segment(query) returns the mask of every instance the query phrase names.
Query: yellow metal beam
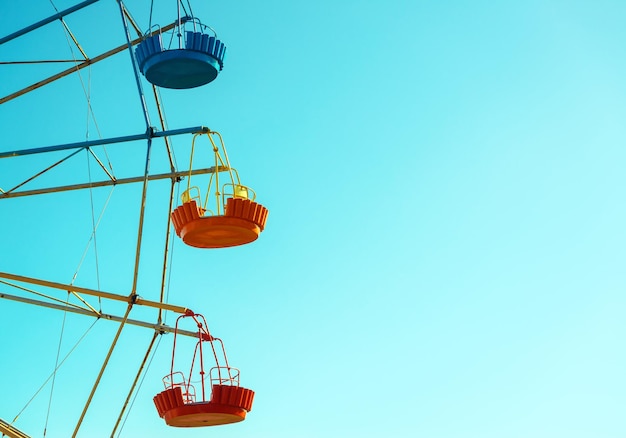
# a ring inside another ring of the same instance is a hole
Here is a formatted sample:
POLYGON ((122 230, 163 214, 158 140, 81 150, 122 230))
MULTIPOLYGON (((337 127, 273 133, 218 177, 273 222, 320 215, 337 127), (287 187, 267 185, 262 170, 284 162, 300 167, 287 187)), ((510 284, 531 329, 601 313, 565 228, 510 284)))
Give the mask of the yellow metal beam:
MULTIPOLYGON (((64 304, 60 304, 13 295, 0 292, 0 299, 6 299, 12 301, 49 308, 82 315, 94 317, 104 320, 116 322, 121 322, 123 318, 115 315, 100 313, 94 313, 89 310, 64 304)), ((151 329, 159 334, 174 333, 175 328, 161 323, 151 323, 143 321, 131 319, 127 319, 126 323, 132 325, 151 329)), ((180 329, 176 329, 177 334, 198 339, 198 332, 180 329)))
POLYGON ((1 419, 0 420, 0 431, 2 434, 2 436, 6 436, 10 438, 30 438, 30 436, 22 432, 18 429, 10 424, 1 419))
MULTIPOLYGON (((101 187, 118 185, 141 182, 144 180, 144 176, 139 176, 113 180, 107 180, 96 182, 83 183, 64 186, 51 187, 40 189, 27 190, 12 192, 5 191, 0 188, 0 199, 37 195, 83 189, 89 189, 101 187)), ((182 179, 191 173, 188 171, 177 171, 175 172, 151 175, 148 177, 149 181, 167 179, 182 179)), ((191 175, 198 175, 216 173, 216 167, 214 167, 192 170, 191 175)), ((219 166, 217 172, 227 171, 229 169, 223 166, 219 166)))
POLYGON ((132 295, 126 296, 98 290, 86 288, 60 283, 23 276, 2 272, 0 272, 0 278, 3 278, 12 280, 56 289, 71 292, 99 297, 112 300, 126 302, 126 303, 146 306, 164 310, 168 310, 176 313, 183 314, 190 312, 190 310, 184 307, 175 305, 142 299, 137 295, 132 295))

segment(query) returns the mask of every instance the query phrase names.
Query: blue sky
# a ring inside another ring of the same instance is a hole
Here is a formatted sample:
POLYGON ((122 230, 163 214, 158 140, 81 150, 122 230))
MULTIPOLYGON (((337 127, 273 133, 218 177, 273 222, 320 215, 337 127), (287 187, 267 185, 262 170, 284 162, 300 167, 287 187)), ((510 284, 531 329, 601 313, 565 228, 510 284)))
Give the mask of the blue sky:
MULTIPOLYGON (((221 250, 199 250, 174 241, 168 301, 204 313, 213 334, 224 340, 231 364, 241 369, 241 384, 257 392, 253 409, 244 423, 207 429, 169 429, 158 416, 151 400, 162 388, 161 378, 170 370, 172 335, 163 335, 120 436, 313 437, 543 438, 624 437, 625 396, 624 254, 626 209, 623 204, 626 97, 623 20, 626 5, 617 1, 445 1, 192 2, 196 16, 215 29, 228 48, 223 73, 212 83, 194 90, 161 90, 170 129, 204 125, 223 134, 232 164, 270 212, 265 232, 251 245, 221 250)), ((107 188, 2 200, 0 207, 3 236, 0 271, 65 283, 71 282, 90 239, 93 221, 107 205, 97 232, 97 253, 89 246, 74 284, 121 294, 131 291, 141 185, 107 188)), ((0 152, 142 133, 145 127, 128 52, 122 53, 0 106, 0 152), (88 117, 86 91, 98 125, 88 117)), ((65 315, 61 312, 0 299, 0 314, 5 328, 2 340, 0 418, 11 421, 48 377, 54 366, 65 315)), ((14 424, 32 436, 42 436, 47 417, 47 438, 71 435, 118 324, 99 320, 57 374, 49 410, 50 384, 45 387, 14 424)), ((149 329, 126 326, 78 436, 109 436, 152 333, 149 329)), ((158 300, 169 195, 168 182, 149 184, 137 292, 146 299, 158 300)), ((65 18, 83 48, 91 58, 125 41, 116 1, 103 0, 65 18)), ((0 46, 0 61, 73 58, 59 22, 0 46)), ((55 13, 49 0, 2 2, 1 37, 55 13)), ((92 162, 82 153, 23 188, 34 188, 104 179, 92 162)), ((68 154, 54 153, 0 160, 0 188, 7 190, 68 154)), ((143 174, 145 140, 96 149, 110 161, 119 178, 143 174)), ((1 65, 0 98, 69 66, 43 65, 1 65)), ((62 357, 95 321, 83 315, 66 315, 60 350, 62 357)), ((191 135, 172 137, 178 168, 187 168, 191 135)), ((141 27, 148 28, 149 1, 130 0, 125 3, 141 27)), ((153 21, 166 24, 175 17, 175 1, 155 5, 153 21)), ((152 173, 168 171, 163 143, 155 141, 151 163, 152 173)), ((136 306, 130 318, 154 321, 156 312, 136 306)), ((121 315, 125 306, 103 301, 103 312, 121 315)), ((153 98, 147 93, 151 122, 157 124, 153 98)), ((30 295, 0 284, 0 293, 30 295)), ((59 11, 78 2, 56 0, 59 11)))

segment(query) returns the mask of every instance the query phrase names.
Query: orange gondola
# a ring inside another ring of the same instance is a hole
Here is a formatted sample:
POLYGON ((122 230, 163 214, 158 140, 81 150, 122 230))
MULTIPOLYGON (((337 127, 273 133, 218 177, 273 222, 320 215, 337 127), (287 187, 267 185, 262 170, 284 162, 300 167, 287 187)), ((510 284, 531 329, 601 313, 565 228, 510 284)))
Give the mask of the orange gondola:
POLYGON ((167 425, 175 427, 197 427, 221 425, 239 422, 244 420, 251 409, 255 393, 249 389, 239 386, 239 370, 229 366, 223 344, 221 340, 210 335, 206 321, 203 316, 189 312, 177 319, 174 335, 174 343, 170 373, 163 378, 165 389, 153 398, 159 416, 164 419, 167 425), (182 372, 174 371, 174 359, 176 355, 176 337, 180 320, 188 317, 192 318, 197 325, 198 331, 198 339, 191 363, 189 374, 185 376, 182 372), (206 397, 203 346, 204 341, 210 343, 216 366, 210 369, 209 376, 211 387, 210 397, 206 397), (201 394, 196 394, 195 386, 192 384, 194 376, 198 378, 201 390, 201 394), (221 347, 222 360, 218 359, 218 351, 221 347), (196 371, 196 358, 200 362, 196 371), (216 349, 216 342, 220 347, 216 349))
POLYGON ((196 187, 191 185, 191 178, 195 141, 197 136, 206 134, 196 134, 193 139, 191 151, 190 168, 187 190, 182 194, 182 204, 175 209, 171 215, 176 234, 188 245, 200 248, 222 248, 236 246, 250 243, 257 239, 265 227, 268 214, 268 209, 255 201, 256 195, 254 191, 248 187, 241 184, 237 171, 231 167, 226 152, 223 141, 219 133, 210 130, 207 135, 212 145, 216 164, 211 169, 212 173, 204 202, 201 201, 200 190, 196 187), (209 198, 214 182, 215 184, 215 211, 208 209, 209 198), (228 173, 229 181, 220 188, 219 173, 228 173), (213 136, 218 136, 220 147, 215 141, 213 136))

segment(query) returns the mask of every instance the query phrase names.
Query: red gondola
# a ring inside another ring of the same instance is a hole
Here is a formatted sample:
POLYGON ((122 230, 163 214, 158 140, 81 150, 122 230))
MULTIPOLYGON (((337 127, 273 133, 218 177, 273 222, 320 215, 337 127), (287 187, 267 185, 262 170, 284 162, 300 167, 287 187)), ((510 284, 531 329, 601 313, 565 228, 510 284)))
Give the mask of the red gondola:
POLYGON ((210 336, 205 318, 201 315, 190 312, 177 318, 174 334, 174 342, 171 368, 170 373, 163 378, 165 390, 156 395, 153 399, 159 415, 169 426, 180 427, 196 427, 211 426, 235 423, 244 420, 251 409, 255 392, 249 389, 239 386, 239 370, 229 366, 222 340, 210 336), (176 354, 176 345, 179 323, 182 318, 192 318, 197 325, 198 337, 188 375, 174 369, 174 361, 176 354), (206 394, 203 349, 204 342, 210 343, 216 365, 209 370, 209 380, 211 385, 210 394, 206 394), (200 393, 196 394, 196 389, 193 383, 200 383, 200 393), (221 348, 221 355, 217 354, 221 348))

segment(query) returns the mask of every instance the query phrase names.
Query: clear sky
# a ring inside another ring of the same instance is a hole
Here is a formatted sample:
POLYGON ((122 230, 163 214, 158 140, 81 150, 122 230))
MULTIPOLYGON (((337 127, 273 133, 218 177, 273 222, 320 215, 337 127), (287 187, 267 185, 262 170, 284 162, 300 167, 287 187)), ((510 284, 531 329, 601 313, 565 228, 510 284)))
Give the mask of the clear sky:
MULTIPOLYGON (((254 406, 244 423, 207 429, 168 428, 152 405, 171 361, 172 335, 162 336, 119 437, 232 437, 617 438, 626 436, 625 267, 626 59, 625 2, 537 0, 523 1, 243 1, 192 1, 195 15, 214 28, 227 47, 224 69, 213 83, 193 90, 161 90, 169 129, 204 125, 223 134, 232 164, 270 212, 265 232, 251 245, 219 250, 193 249, 174 238, 167 299, 205 315, 213 334, 224 340, 231 364, 241 370, 241 385, 256 391, 254 406)), ((0 222, 3 232, 0 271, 64 283, 93 288, 124 295, 131 291, 141 193, 141 184, 0 200, 0 222), (89 235, 99 219, 95 243, 89 235)), ((146 127, 127 50, 82 71, 0 105, 0 152, 144 133, 146 127)), ((0 299, 0 418, 11 422, 51 374, 58 354, 65 357, 95 319, 0 299)), ((59 438, 71 435, 117 328, 115 322, 98 321, 56 374, 53 392, 48 382, 14 424, 33 437, 59 438)), ((109 436, 152 335, 151 329, 126 326, 79 433, 83 437, 109 436)), ((144 299, 159 300, 170 183, 149 183, 137 291, 144 299)), ((87 56, 94 57, 125 42, 117 2, 103 0, 65 18, 87 56)), ((57 22, 0 46, 0 61, 71 59, 80 54, 57 22)), ((83 152, 22 188, 30 189, 106 179, 96 163, 83 152)), ((0 1, 0 38, 55 13, 50 0, 0 1)), ((69 154, 65 152, 0 159, 0 188, 7 190, 69 154)), ((122 178, 144 174, 145 140, 93 149, 122 178)), ((72 65, 66 64, 0 65, 0 98, 72 65)), ((191 134, 171 138, 179 170, 187 169, 191 134)), ((125 4, 144 31, 149 26, 150 1, 128 0, 125 4)), ((176 1, 156 1, 152 21, 164 25, 175 19, 176 1)), ((154 141, 151 173, 168 171, 163 141, 154 141)), ((159 123, 149 84, 142 78, 152 126, 159 123)), ((155 322, 156 312, 135 305, 130 318, 155 322)), ((122 316, 125 306, 104 300, 101 311, 122 316)), ((0 293, 38 298, 30 293, 0 283, 0 293)), ((211 165, 207 144, 196 166, 211 165)), ((65 300, 65 293, 21 284, 65 300)), ((61 11, 79 0, 54 0, 61 11)))

